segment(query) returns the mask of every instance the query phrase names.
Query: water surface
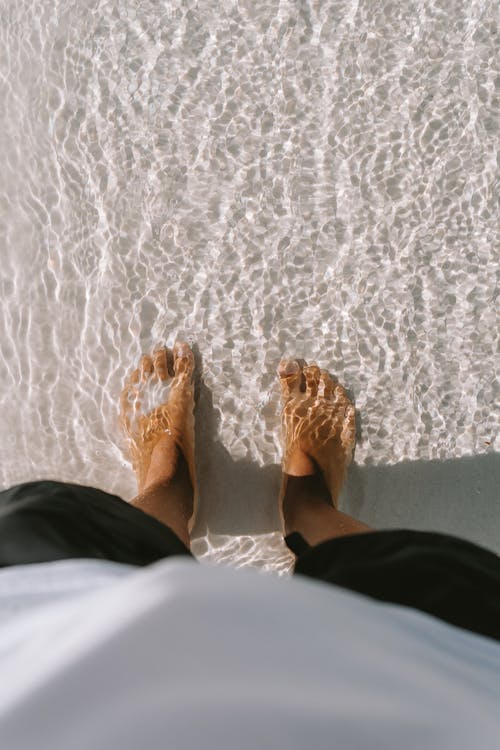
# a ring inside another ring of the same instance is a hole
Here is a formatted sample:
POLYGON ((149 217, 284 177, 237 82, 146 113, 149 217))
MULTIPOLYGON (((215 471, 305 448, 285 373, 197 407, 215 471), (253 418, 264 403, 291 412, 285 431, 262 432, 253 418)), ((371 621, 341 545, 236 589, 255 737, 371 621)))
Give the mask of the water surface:
MULTIPOLYGON (((118 396, 127 369, 157 342, 184 336, 198 345, 204 387, 200 394, 198 459, 203 510, 197 534, 221 535, 269 533, 278 527, 274 499, 279 480, 280 434, 275 368, 281 356, 292 353, 324 365, 351 389, 362 418, 356 461, 359 468, 483 454, 499 448, 494 403, 495 352, 498 342, 494 303, 498 235, 495 194, 498 103, 496 4, 489 0, 419 0, 402 4, 374 0, 309 2, 176 2, 0 0, 0 117, 1 387, 0 486, 42 477, 95 485, 129 499, 135 492, 134 478, 123 454, 116 421, 118 396)), ((259 556, 249 536, 244 542, 253 561, 259 556)))

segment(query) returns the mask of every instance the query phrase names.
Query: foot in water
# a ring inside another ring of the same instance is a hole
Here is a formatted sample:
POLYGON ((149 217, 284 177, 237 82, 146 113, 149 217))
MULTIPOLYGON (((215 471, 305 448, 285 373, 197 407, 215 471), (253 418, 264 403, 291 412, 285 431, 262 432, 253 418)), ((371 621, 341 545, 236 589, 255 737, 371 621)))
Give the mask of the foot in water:
POLYGON ((283 463, 283 473, 293 476, 308 476, 321 473, 332 498, 333 506, 337 508, 338 498, 345 479, 347 468, 351 460, 355 442, 355 409, 343 386, 314 364, 308 365, 301 359, 282 360, 278 368, 282 395, 282 423, 284 450, 283 463))
MULTIPOLYGON (((137 479, 139 494, 151 486, 162 482, 163 477, 172 476, 178 461, 180 451, 187 464, 194 495, 196 491, 196 483, 194 457, 194 388, 192 380, 194 369, 194 355, 187 343, 177 341, 172 350, 165 347, 157 347, 151 355, 143 355, 139 367, 130 374, 123 388, 120 399, 120 419, 127 441, 128 450, 137 479), (161 461, 155 460, 155 454, 161 456, 161 461)), ((194 508, 190 526, 194 523, 196 507, 194 508)))

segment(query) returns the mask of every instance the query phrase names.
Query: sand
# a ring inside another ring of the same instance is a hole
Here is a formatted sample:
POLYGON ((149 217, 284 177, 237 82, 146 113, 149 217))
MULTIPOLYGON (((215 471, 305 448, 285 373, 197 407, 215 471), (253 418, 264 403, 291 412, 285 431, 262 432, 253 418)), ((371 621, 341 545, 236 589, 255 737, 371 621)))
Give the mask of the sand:
POLYGON ((276 368, 282 355, 300 356, 330 370, 348 387, 358 410, 358 445, 341 506, 377 527, 433 528, 460 534, 500 551, 499 459, 497 366, 498 324, 494 308, 499 242, 495 192, 498 101, 495 97, 496 4, 487 0, 396 4, 333 2, 198 2, 65 2, 0 2, 0 254, 0 415, 0 487, 44 477, 93 485, 130 499, 135 491, 134 475, 124 455, 117 421, 119 394, 128 369, 157 343, 185 337, 196 346, 199 374, 197 458, 201 506, 194 547, 200 557, 285 571, 291 562, 278 537, 277 493, 281 452, 276 368))

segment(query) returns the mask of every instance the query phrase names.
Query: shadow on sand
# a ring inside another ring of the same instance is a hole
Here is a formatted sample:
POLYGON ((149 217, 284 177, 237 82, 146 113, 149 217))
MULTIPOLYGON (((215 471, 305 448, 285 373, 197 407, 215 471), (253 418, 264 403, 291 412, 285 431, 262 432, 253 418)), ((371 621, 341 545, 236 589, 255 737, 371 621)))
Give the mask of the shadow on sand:
POLYGON ((277 465, 261 467, 249 460, 235 460, 221 443, 217 440, 219 416, 218 412, 213 406, 212 393, 202 382, 196 383, 197 401, 195 410, 196 426, 196 443, 195 447, 197 474, 203 480, 198 482, 200 497, 197 523, 193 533, 194 537, 204 535, 208 529, 215 534, 247 535, 267 533, 279 529, 280 525, 277 503, 281 478, 281 468, 277 465))
POLYGON ((441 461, 405 461, 389 466, 351 466, 343 495, 342 510, 377 528, 407 528, 438 531, 458 535, 500 553, 500 453, 490 453, 441 461))

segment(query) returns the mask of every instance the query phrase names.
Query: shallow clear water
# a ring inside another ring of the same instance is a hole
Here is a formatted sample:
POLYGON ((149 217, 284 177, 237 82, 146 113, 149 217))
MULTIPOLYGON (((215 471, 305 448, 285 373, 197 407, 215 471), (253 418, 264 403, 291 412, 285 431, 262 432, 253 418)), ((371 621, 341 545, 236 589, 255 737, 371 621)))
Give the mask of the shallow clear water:
MULTIPOLYGON (((121 451, 116 404, 126 370, 154 343, 184 335, 197 344, 204 386, 200 392, 198 457, 203 510, 196 534, 203 537, 207 526, 235 555, 244 547, 223 534, 267 534, 278 528, 273 496, 279 481, 280 433, 275 369, 282 354, 295 354, 326 366, 351 389, 362 418, 356 464, 395 464, 404 460, 452 459, 499 449, 493 392, 498 334, 494 304, 498 234, 495 187, 498 126, 495 3, 488 0, 439 0, 381 4, 376 0, 324 2, 69 2, 0 0, 0 111, 1 387, 0 486, 42 477, 95 485, 129 498, 135 493, 134 477, 121 451), (243 502, 233 500, 245 484, 243 502)), ((211 554, 207 538, 199 541, 200 555, 211 554)), ((264 558, 276 539, 263 536, 264 558)), ((251 561, 260 557, 249 541, 251 561)))

